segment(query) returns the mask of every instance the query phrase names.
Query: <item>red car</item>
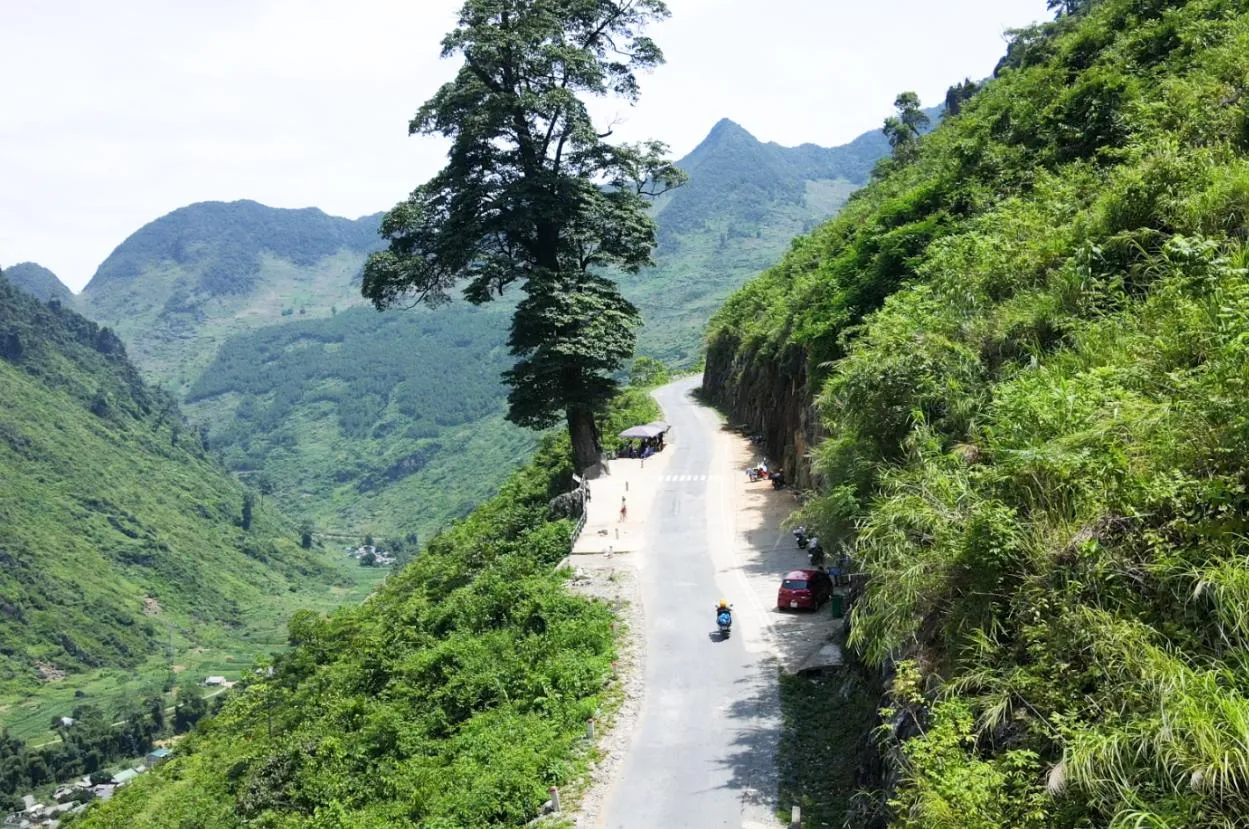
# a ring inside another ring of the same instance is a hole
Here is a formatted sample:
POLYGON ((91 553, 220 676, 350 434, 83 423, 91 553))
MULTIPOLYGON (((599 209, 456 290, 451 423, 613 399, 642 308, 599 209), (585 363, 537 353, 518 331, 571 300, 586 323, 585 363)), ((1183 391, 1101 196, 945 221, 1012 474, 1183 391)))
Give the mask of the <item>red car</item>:
POLYGON ((819 570, 811 569, 801 569, 788 572, 784 577, 778 592, 777 606, 779 610, 803 608, 817 610, 832 594, 832 581, 828 574, 819 570))

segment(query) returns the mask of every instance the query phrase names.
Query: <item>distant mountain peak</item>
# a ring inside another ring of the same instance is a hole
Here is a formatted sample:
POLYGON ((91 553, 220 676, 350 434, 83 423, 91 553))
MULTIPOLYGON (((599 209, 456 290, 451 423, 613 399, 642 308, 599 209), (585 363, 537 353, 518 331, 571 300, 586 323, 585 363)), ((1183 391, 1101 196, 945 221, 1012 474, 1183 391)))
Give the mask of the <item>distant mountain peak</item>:
POLYGON ((758 146, 762 143, 747 130, 739 124, 727 118, 721 118, 712 128, 705 138, 687 157, 695 157, 707 154, 717 149, 727 147, 758 146))
POLYGON ((50 270, 36 263, 24 262, 3 268, 2 273, 15 286, 45 302, 53 299, 72 303, 75 297, 68 287, 50 270))
POLYGON ((751 133, 735 121, 726 117, 720 119, 713 127, 709 133, 708 138, 722 137, 726 135, 743 135, 749 137, 754 140, 757 140, 751 133))
POLYGON ((96 300, 112 286, 123 285, 139 278, 144 268, 169 262, 185 268, 198 282, 193 289, 214 296, 243 293, 252 290, 263 252, 304 267, 344 249, 368 253, 381 247, 376 216, 369 216, 356 221, 329 215, 315 207, 294 209, 270 207, 253 200, 243 199, 230 202, 204 201, 181 207, 144 225, 119 245, 97 270, 84 292, 96 300))

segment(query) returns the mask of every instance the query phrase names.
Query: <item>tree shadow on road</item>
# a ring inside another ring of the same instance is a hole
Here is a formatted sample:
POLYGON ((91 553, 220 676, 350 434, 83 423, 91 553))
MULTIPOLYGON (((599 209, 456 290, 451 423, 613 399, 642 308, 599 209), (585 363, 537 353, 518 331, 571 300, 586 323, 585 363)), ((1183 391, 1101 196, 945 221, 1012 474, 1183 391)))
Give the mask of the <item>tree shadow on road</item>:
POLYGON ((759 663, 735 684, 735 700, 727 710, 725 727, 736 732, 730 753, 719 762, 731 774, 723 788, 739 791, 747 811, 774 816, 778 807, 776 758, 781 736, 782 717, 778 684, 778 668, 773 660, 767 659, 759 663))
POLYGON ((876 757, 872 736, 883 691, 878 677, 858 666, 848 667, 813 677, 784 675, 780 679, 780 697, 784 726, 777 756, 779 795, 783 806, 800 805, 805 825, 837 827, 851 825, 865 829, 881 829, 889 823, 880 795, 862 790, 874 775, 867 773, 876 757))
MULTIPOLYGON (((737 698, 727 710, 725 727, 736 732, 731 751, 720 763, 731 775, 723 787, 740 793, 747 812, 755 812, 755 819, 770 826, 778 816, 785 821, 793 804, 801 806, 805 826, 840 827, 866 793, 860 792, 864 757, 870 754, 870 736, 881 694, 880 682, 869 673, 852 667, 813 677, 788 675, 770 661, 760 664, 757 671, 737 682, 737 698)), ((879 828, 887 822, 879 808, 859 809, 853 813, 861 826, 879 828)))

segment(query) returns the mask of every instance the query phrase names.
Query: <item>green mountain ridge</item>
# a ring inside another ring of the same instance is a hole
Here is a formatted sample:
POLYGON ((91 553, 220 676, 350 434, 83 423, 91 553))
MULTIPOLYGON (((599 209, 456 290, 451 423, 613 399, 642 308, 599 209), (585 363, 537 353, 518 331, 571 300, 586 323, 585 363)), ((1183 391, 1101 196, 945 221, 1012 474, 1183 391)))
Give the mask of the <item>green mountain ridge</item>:
MULTIPOLYGON (((866 183, 875 164, 890 153, 888 141, 879 130, 869 131, 844 146, 825 148, 810 144, 793 147, 761 142, 734 121, 722 119, 702 143, 677 163, 690 177, 689 183, 657 200, 654 213, 658 226, 657 266, 620 279, 625 295, 641 309, 646 323, 639 335, 639 352, 682 368, 696 363, 701 353, 705 323, 726 298, 749 278, 774 263, 795 238, 836 213, 853 192, 866 183)), ((934 124, 940 117, 939 109, 926 110, 934 124)))
POLYGON ((32 262, 24 262, 4 268, 3 272, 11 284, 29 293, 42 301, 46 302, 54 299, 71 308, 75 306, 76 298, 72 292, 51 270, 32 262))
POLYGON ((844 147, 826 148, 811 144, 789 147, 759 141, 743 127, 728 119, 721 119, 699 145, 676 163, 691 177, 687 184, 662 198, 654 212, 660 224, 661 247, 709 224, 731 225, 740 222, 760 223, 777 202, 801 205, 807 198, 807 183, 814 181, 846 181, 856 186, 865 185, 875 163, 890 152, 886 138, 878 131, 869 132, 844 147))
POLYGON ((248 199, 231 202, 201 202, 180 208, 150 223, 120 244, 100 266, 83 293, 96 298, 105 294, 103 287, 138 279, 152 261, 169 260, 196 269, 199 291, 210 294, 241 294, 255 287, 260 265, 259 256, 262 250, 301 266, 310 266, 344 248, 366 252, 378 248, 376 231, 380 213, 353 221, 331 216, 316 208, 291 209, 272 208, 248 199))
MULTIPOLYGON (((322 530, 343 534, 428 534, 490 493, 534 445, 533 436, 502 421, 505 393, 498 374, 510 364, 504 345, 512 298, 477 309, 459 300, 444 309, 378 314, 363 304, 356 281, 367 253, 382 247, 373 215, 352 222, 314 210, 279 210, 245 202, 191 204, 137 230, 106 260, 81 296, 87 314, 116 328, 145 373, 175 390, 193 421, 209 425, 211 446, 231 468, 268 479, 282 508, 322 530)), ((681 162, 690 168, 691 183, 661 199, 655 208, 662 240, 657 267, 621 281, 648 321, 640 336, 640 350, 686 366, 697 358, 703 324, 723 297, 780 254, 795 232, 834 213, 888 146, 880 134, 869 134, 842 148, 786 147, 759 142, 733 122, 723 121, 681 162)))
POLYGON ((144 384, 117 335, 65 308, 42 303, 0 278, 0 581, 0 721, 22 737, 45 732, 53 712, 67 713, 75 690, 85 689, 98 702, 143 690, 161 691, 174 665, 237 674, 257 655, 281 644, 286 616, 300 604, 325 607, 360 592, 355 574, 321 551, 300 549, 296 528, 274 513, 266 500, 253 504, 250 528, 241 527, 246 490, 206 456, 171 396, 144 384))
POLYGON ((329 216, 314 208, 296 210, 272 208, 250 201, 197 203, 174 211, 133 232, 101 265, 80 296, 84 313, 116 329, 146 374, 182 393, 230 336, 297 316, 329 317, 338 309, 361 303, 356 282, 365 256, 381 246, 376 232, 379 216, 350 220, 329 216))

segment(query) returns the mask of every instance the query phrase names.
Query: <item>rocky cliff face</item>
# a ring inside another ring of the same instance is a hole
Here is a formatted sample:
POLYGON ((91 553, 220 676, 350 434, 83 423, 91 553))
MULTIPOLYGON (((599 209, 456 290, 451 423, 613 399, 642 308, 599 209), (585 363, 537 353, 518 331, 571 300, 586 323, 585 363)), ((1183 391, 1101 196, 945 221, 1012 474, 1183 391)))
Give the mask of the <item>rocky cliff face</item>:
POLYGON ((803 490, 817 486, 809 453, 821 437, 806 353, 802 348, 790 345, 778 354, 764 354, 742 346, 741 339, 722 331, 709 345, 702 384, 705 397, 728 413, 732 422, 747 424, 754 433, 762 435, 768 458, 781 466, 787 479, 803 490))

